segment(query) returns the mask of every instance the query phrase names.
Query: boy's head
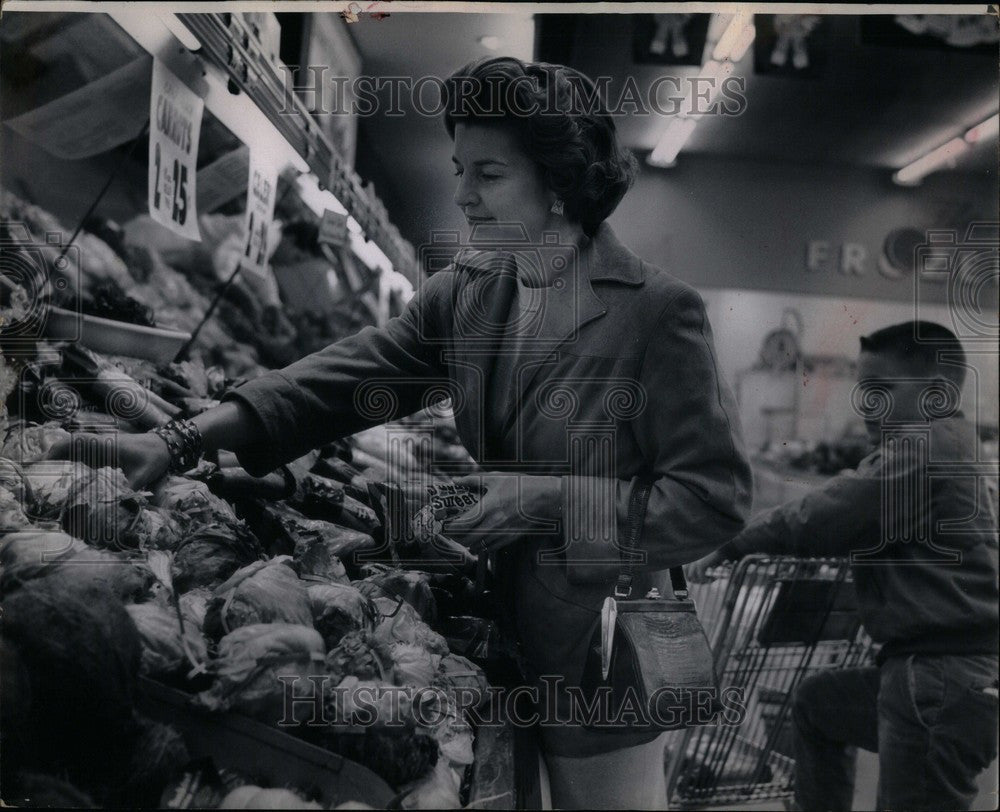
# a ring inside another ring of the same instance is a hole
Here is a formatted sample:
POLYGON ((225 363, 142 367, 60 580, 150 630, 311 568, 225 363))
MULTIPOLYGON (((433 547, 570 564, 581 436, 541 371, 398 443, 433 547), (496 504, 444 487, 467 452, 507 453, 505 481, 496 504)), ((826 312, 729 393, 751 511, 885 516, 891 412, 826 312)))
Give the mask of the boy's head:
POLYGON ((880 440, 883 423, 919 422, 953 415, 958 409, 958 398, 965 376, 965 354, 960 342, 952 332, 941 325, 924 321, 910 321, 884 328, 861 338, 858 374, 866 426, 873 443, 880 440))

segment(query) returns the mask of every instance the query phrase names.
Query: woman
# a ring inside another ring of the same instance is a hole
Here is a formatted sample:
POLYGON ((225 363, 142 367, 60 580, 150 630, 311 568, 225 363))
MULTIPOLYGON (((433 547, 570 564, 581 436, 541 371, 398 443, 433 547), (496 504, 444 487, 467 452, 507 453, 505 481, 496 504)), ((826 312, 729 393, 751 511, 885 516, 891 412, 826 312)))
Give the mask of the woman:
MULTIPOLYGON (((472 246, 452 267, 431 277, 401 316, 380 329, 370 328, 229 392, 223 404, 194 418, 186 428, 119 438, 120 464, 135 485, 152 482, 201 442, 206 450, 232 448, 249 471, 260 475, 331 440, 416 411, 445 383, 452 389, 458 432, 485 473, 468 484, 482 485, 483 498, 461 534, 464 543, 501 551, 503 582, 526 663, 540 685, 563 684, 550 699, 563 719, 570 700, 564 686, 577 686, 598 612, 618 573, 615 531, 624 526, 631 492, 642 474, 655 478, 642 531, 648 562, 634 590, 642 596, 668 567, 696 560, 725 543, 742 527, 750 502, 750 471, 742 449, 733 400, 718 373, 703 303, 693 289, 627 251, 605 222, 632 183, 636 162, 618 143, 613 119, 596 109, 594 85, 570 68, 497 58, 471 64, 450 78, 446 126, 454 142, 455 198, 472 228, 472 246)), ((662 736, 629 729, 585 730, 578 724, 551 724, 539 730, 555 808, 665 808, 662 736)))

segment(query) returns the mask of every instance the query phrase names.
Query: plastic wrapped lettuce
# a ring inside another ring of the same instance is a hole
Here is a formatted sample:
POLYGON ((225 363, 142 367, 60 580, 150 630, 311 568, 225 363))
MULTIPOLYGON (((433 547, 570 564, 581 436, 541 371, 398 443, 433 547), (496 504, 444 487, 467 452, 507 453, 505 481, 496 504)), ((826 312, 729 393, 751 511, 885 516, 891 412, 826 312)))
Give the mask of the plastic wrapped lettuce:
POLYGON ((438 670, 431 684, 442 689, 450 696, 457 699, 464 710, 475 708, 487 697, 489 684, 484 672, 476 665, 464 657, 454 654, 449 654, 441 658, 438 670))
POLYGON ((396 684, 402 686, 425 687, 430 685, 437 673, 441 659, 441 655, 430 651, 421 645, 406 643, 393 643, 380 649, 391 665, 392 681, 396 684))
POLYGON ((31 518, 37 521, 62 521, 69 495, 76 483, 90 474, 92 469, 80 462, 64 460, 42 460, 25 465, 23 470, 29 498, 26 511, 31 518))
POLYGON ((375 602, 383 614, 372 634, 372 640, 375 645, 387 651, 394 644, 400 643, 419 646, 432 653, 443 656, 449 653, 447 643, 443 637, 428 626, 410 605, 400 600, 390 607, 391 601, 385 598, 380 598, 375 602))
POLYGON ((173 583, 176 591, 182 593, 199 586, 214 587, 223 582, 239 569, 263 558, 263 551, 256 537, 245 524, 241 523, 212 524, 193 529, 183 539, 175 552, 172 570, 173 583))
POLYGON ((23 501, 16 496, 13 492, 4 487, 0 487, 0 533, 6 533, 20 530, 29 524, 29 520, 23 510, 23 501))
POLYGON ((145 564, 124 554, 101 550, 90 547, 53 526, 26 528, 18 532, 6 534, 0 542, 0 588, 5 594, 23 584, 40 578, 53 579, 53 584, 62 583, 93 591, 108 590, 123 602, 143 601, 150 597, 155 577, 145 564))
POLYGON ((240 569, 214 590, 213 597, 208 606, 203 629, 211 638, 216 639, 242 626, 277 622, 304 625, 308 626, 314 621, 306 586, 284 560, 277 559, 270 561, 258 561, 240 569))
POLYGON ((185 616, 181 607, 184 624, 183 632, 175 609, 166 607, 156 601, 126 606, 138 630, 142 643, 141 673, 151 676, 170 676, 203 666, 207 659, 207 642, 193 616, 185 616))
POLYGON ((347 633, 354 631, 370 631, 374 629, 377 612, 371 601, 352 586, 340 584, 314 584, 308 587, 308 599, 315 628, 321 633, 328 648, 334 648, 347 633))
POLYGON ((22 463, 28 463, 42 458, 56 442, 69 439, 70 433, 63 429, 57 421, 50 421, 43 424, 28 425, 22 422, 14 422, 6 430, 0 455, 2 457, 22 463))
POLYGON ((369 568, 376 571, 355 585, 362 593, 370 597, 385 597, 405 600, 425 622, 433 623, 437 615, 435 598, 431 588, 428 574, 421 572, 394 568, 385 570, 377 565, 369 568))
MULTIPOLYGON (((213 710, 236 710, 274 724, 284 717, 285 682, 293 679, 296 698, 309 697, 314 690, 321 690, 322 680, 310 680, 310 676, 322 676, 325 672, 325 646, 319 633, 309 626, 283 623, 246 625, 228 634, 219 642, 216 657, 209 668, 215 679, 210 689, 196 696, 197 704, 213 710)), ((316 711, 305 702, 297 702, 292 708, 297 720, 313 719, 316 711)))
POLYGON ((361 680, 386 679, 386 669, 378 652, 372 644, 367 631, 350 631, 343 636, 338 644, 329 651, 326 658, 326 666, 333 682, 338 684, 347 677, 354 677, 361 680))
POLYGON ((154 488, 150 501, 156 507, 168 509, 184 523, 184 530, 210 523, 237 523, 238 519, 229 504, 211 492, 205 483, 181 476, 168 476, 154 488))
POLYGON ((87 468, 72 484, 67 495, 62 520, 63 527, 68 532, 94 546, 115 549, 137 549, 145 546, 147 540, 139 523, 140 513, 146 504, 146 495, 131 488, 122 471, 116 468, 105 467, 96 469, 87 468))

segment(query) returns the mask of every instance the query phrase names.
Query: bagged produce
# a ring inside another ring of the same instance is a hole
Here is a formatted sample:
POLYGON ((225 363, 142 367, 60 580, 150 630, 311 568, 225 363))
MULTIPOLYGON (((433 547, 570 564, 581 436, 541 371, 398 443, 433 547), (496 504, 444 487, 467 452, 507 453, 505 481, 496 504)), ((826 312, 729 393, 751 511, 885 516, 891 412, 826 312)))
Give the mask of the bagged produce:
POLYGON ((189 620, 196 629, 203 629, 208 606, 213 597, 212 590, 205 587, 199 587, 190 590, 179 596, 178 601, 186 624, 189 620))
POLYGON ((263 552, 257 539, 243 523, 229 524, 211 524, 192 530, 183 540, 175 552, 172 570, 173 583, 176 591, 182 593, 199 586, 213 587, 221 583, 239 569, 263 558, 263 552))
POLYGON ((90 473, 91 469, 82 463, 68 460, 41 460, 24 466, 24 474, 30 501, 27 512, 30 517, 37 521, 61 521, 69 495, 75 484, 90 473))
POLYGON ((120 601, 109 591, 82 591, 67 580, 56 583, 50 577, 28 582, 4 597, 4 641, 14 645, 27 674, 33 699, 25 728, 13 731, 5 728, 5 758, 12 741, 18 742, 13 751, 25 765, 69 770, 69 778, 105 776, 119 765, 108 762, 110 753, 132 738, 134 702, 137 693, 141 651, 140 634, 120 601))
POLYGON ((313 624, 323 637, 328 648, 335 647, 348 632, 357 631, 370 631, 374 628, 377 613, 374 606, 368 598, 352 586, 341 584, 313 584, 308 587, 308 599, 312 612, 313 624))
POLYGON ((0 487, 0 533, 14 532, 23 528, 28 525, 29 521, 23 510, 23 501, 16 496, 13 492, 4 487, 0 487))
POLYGON ((402 809, 461 809, 460 793, 462 772, 454 767, 445 759, 438 759, 433 770, 425 777, 411 786, 402 800, 402 809))
POLYGON ((69 440, 70 434, 56 421, 50 421, 43 424, 28 425, 22 422, 16 422, 7 427, 0 456, 8 460, 24 464, 41 459, 57 441, 69 440))
POLYGON ((354 677, 360 680, 386 679, 386 670, 376 649, 373 645, 367 632, 363 631, 350 631, 344 635, 336 646, 330 649, 326 657, 327 671, 334 683, 339 684, 347 677, 354 677))
POLYGON ((154 488, 150 501, 156 507, 168 509, 182 522, 184 530, 200 525, 212 523, 237 523, 238 519, 229 504, 211 492, 205 483, 181 476, 168 476, 154 488))
POLYGON ((282 559, 268 561, 258 561, 242 568, 214 590, 213 597, 208 606, 203 629, 212 639, 218 639, 239 627, 255 624, 279 622, 309 626, 314 621, 305 584, 282 559))
POLYGON ((370 597, 384 597, 401 599, 407 602, 425 622, 433 623, 437 613, 434 595, 431 588, 429 576, 425 573, 409 570, 397 569, 387 569, 374 565, 369 568, 374 573, 355 584, 362 593, 370 597))
POLYGON ((47 527, 29 527, 18 532, 6 534, 0 542, 0 589, 4 594, 27 582, 43 577, 55 579, 53 585, 65 582, 80 590, 108 590, 122 602, 146 600, 149 596, 155 579, 152 572, 144 564, 125 555, 92 548, 51 526, 47 527))
POLYGON ((429 686, 437 673, 442 655, 432 652, 420 645, 407 643, 392 643, 380 649, 391 666, 391 679, 396 685, 405 686, 422 687, 429 686))
POLYGON ((145 496, 130 487, 122 471, 116 468, 105 467, 96 469, 86 468, 69 487, 62 519, 63 528, 68 532, 94 546, 117 549, 137 549, 145 542, 139 520, 140 513, 146 502, 145 496))
POLYGON ((372 502, 385 528, 385 535, 392 545, 396 556, 403 565, 425 569, 461 572, 473 572, 477 559, 467 548, 447 536, 447 522, 474 507, 480 499, 480 494, 458 485, 440 481, 432 483, 395 485, 382 482, 370 486, 372 502))
POLYGON ((375 511, 369 506, 347 494, 342 483, 309 472, 299 480, 297 491, 293 500, 294 506, 309 517, 337 523, 343 526, 371 535, 377 533, 381 526, 375 511))
POLYGON ((389 608, 387 598, 376 599, 382 615, 371 635, 372 642, 381 649, 388 651, 393 644, 400 643, 419 646, 434 654, 443 656, 449 653, 447 644, 443 637, 429 627, 409 604, 399 601, 389 608))
POLYGON ((454 654, 448 654, 441 658, 438 671, 431 684, 444 690, 449 696, 458 700, 461 710, 468 710, 479 706, 488 696, 488 681, 482 669, 464 657, 454 654))
POLYGON ((378 774, 392 786, 397 787, 419 779, 428 774, 438 760, 438 744, 429 732, 417 726, 406 693, 379 679, 366 680, 348 676, 333 688, 327 700, 327 715, 334 723, 320 731, 321 742, 326 747, 347 758, 362 764, 378 774))
POLYGON ((148 506, 140 509, 130 533, 139 549, 154 550, 175 550, 179 544, 183 535, 182 527, 185 522, 183 517, 175 516, 172 510, 152 506, 148 506))
POLYGON ((282 810, 302 809, 309 810, 320 810, 324 808, 320 804, 302 799, 298 794, 291 790, 279 788, 271 789, 264 789, 255 785, 246 785, 235 789, 228 793, 217 808, 230 810, 241 809, 282 810))
POLYGON ((372 550, 377 546, 373 537, 366 533, 351 529, 320 519, 310 519, 282 502, 265 506, 264 518, 268 527, 273 529, 273 533, 289 550, 293 550, 297 559, 314 559, 320 567, 331 557, 335 557, 348 566, 356 566, 355 553, 372 550))
POLYGON ((163 789, 181 772, 191 759, 183 738, 172 726, 138 716, 136 720, 136 735, 129 748, 129 778, 123 787, 112 795, 116 805, 128 808, 159 808, 163 789))
MULTIPOLYGON (((197 703, 212 710, 237 710, 273 723, 284 718, 284 684, 281 678, 296 679, 294 687, 296 698, 310 697, 320 681, 307 679, 311 675, 319 676, 325 673, 325 647, 321 636, 315 629, 303 625, 274 623, 244 626, 226 635, 219 643, 216 657, 209 668, 215 679, 211 688, 197 696, 197 703)), ((315 718, 313 709, 306 708, 306 702, 297 702, 292 708, 297 720, 315 718)))
POLYGON ((141 673, 150 676, 168 676, 189 671, 204 664, 207 659, 207 642, 200 629, 190 617, 186 618, 183 632, 175 609, 155 602, 127 605, 127 610, 138 630, 142 643, 141 673))
POLYGON ((332 583, 351 584, 348 576, 344 565, 338 556, 330 551, 334 545, 326 543, 323 539, 310 538, 296 544, 294 552, 294 559, 300 575, 304 580, 316 580, 332 583))

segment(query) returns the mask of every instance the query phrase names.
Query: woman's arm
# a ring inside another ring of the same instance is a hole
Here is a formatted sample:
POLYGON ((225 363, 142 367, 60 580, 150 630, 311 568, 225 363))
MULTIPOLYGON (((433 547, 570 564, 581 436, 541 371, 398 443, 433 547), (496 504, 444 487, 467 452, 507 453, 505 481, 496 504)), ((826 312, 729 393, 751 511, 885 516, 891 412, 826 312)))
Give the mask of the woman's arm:
POLYGON ((381 328, 368 327, 282 369, 271 371, 228 392, 219 408, 227 412, 205 412, 203 438, 206 427, 214 444, 234 451, 243 467, 252 474, 260 476, 312 449, 361 430, 417 411, 426 406, 425 397, 430 388, 448 380, 442 354, 450 330, 451 310, 450 294, 455 274, 447 270, 431 276, 401 314, 381 328))

